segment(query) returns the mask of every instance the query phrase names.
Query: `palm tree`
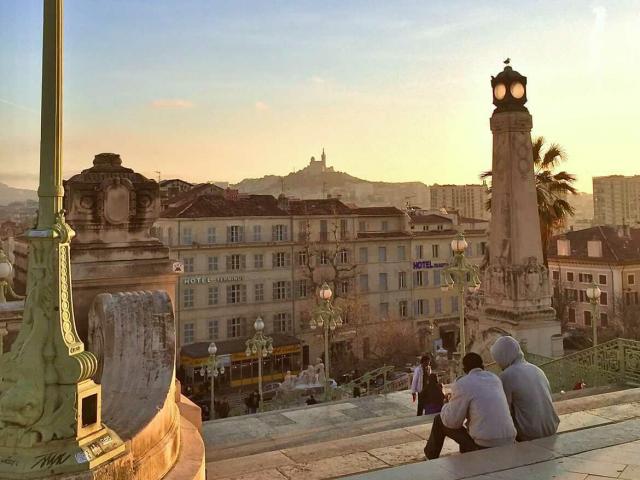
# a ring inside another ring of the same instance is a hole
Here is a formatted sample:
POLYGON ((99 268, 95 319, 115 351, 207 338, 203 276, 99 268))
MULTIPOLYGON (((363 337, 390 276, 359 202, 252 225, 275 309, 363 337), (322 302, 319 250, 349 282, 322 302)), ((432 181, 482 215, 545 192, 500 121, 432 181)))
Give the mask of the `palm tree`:
MULTIPOLYGON (((578 193, 573 185, 576 179, 575 175, 562 171, 554 173, 554 169, 562 162, 566 160, 566 153, 560 145, 553 143, 543 152, 545 141, 544 137, 540 136, 534 139, 532 146, 538 208, 544 263, 547 264, 547 252, 553 232, 565 225, 568 217, 575 215, 575 209, 567 200, 568 195, 578 193)), ((492 170, 481 173, 480 178, 484 180, 492 177, 492 170)), ((488 211, 491 207, 491 199, 489 198, 486 205, 488 211)))

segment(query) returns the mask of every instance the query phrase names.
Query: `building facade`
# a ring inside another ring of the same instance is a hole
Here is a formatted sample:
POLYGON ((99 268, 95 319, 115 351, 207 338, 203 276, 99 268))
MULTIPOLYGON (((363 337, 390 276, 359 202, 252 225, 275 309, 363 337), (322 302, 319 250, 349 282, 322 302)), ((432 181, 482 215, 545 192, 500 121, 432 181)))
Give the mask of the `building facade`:
POLYGON ((632 176, 612 175, 614 176, 593 177, 594 224, 599 225, 634 225, 640 222, 640 175, 632 176))
POLYGON ((486 184, 448 185, 442 185, 434 184, 429 187, 431 200, 430 209, 451 209, 459 211, 461 215, 472 218, 483 219, 488 219, 490 215, 486 208, 486 204, 488 197, 488 190, 486 184))
MULTIPOLYGON (((463 225, 456 216, 439 217, 439 227, 424 230, 421 215, 409 215, 394 207, 351 208, 337 199, 298 200, 262 195, 237 195, 230 191, 223 195, 203 195, 190 198, 164 211, 155 225, 154 233, 170 248, 172 257, 184 263, 184 271, 176 293, 176 320, 179 327, 178 342, 183 348, 183 364, 191 365, 192 375, 206 360, 206 347, 211 340, 217 343, 236 342, 241 351, 227 354, 240 360, 244 339, 253 334, 253 322, 258 315, 264 319, 267 333, 287 337, 279 345, 289 356, 270 378, 276 380, 288 370, 295 371, 315 361, 323 352, 322 334, 309 326, 318 288, 325 281, 329 283, 343 312, 344 325, 333 332, 332 355, 365 359, 375 348, 381 332, 392 325, 409 329, 420 338, 424 350, 432 350, 435 341, 453 350, 457 344, 458 303, 453 292, 441 292, 440 273, 451 257, 450 243, 459 230, 472 225, 463 225), (193 352, 200 349, 200 357, 193 352)), ((480 263, 487 240, 487 231, 483 228, 469 228, 466 232, 471 259, 480 263)), ((232 387, 245 380, 228 379, 232 387)))
POLYGON ((623 327, 625 312, 638 307, 640 301, 640 230, 622 227, 599 226, 577 231, 571 231, 554 238, 549 251, 548 260, 551 279, 554 291, 553 298, 559 316, 563 316, 568 328, 592 328, 593 317, 592 308, 585 290, 595 282, 601 290, 598 327, 623 327))

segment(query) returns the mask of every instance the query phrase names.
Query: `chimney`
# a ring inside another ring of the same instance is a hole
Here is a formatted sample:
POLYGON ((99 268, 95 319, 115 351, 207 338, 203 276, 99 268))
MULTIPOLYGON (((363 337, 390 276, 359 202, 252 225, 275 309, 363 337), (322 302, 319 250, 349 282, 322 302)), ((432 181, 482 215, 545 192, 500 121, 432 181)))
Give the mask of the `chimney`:
POLYGON ((571 254, 571 250, 570 241, 568 238, 564 237, 565 238, 558 238, 557 241, 557 252, 559 256, 570 256, 571 254))

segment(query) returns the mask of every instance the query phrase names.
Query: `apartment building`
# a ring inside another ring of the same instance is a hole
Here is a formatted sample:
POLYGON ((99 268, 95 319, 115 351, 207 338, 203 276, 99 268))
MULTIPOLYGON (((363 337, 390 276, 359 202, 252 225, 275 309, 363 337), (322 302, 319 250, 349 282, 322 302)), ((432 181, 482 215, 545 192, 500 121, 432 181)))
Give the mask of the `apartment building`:
POLYGON ((640 175, 632 176, 613 175, 611 176, 593 177, 594 224, 599 225, 634 225, 640 222, 640 175))
POLYGON ((556 308, 558 298, 567 311, 558 313, 565 316, 569 328, 592 328, 592 309, 585 291, 592 283, 596 283, 602 291, 600 302, 600 322, 598 326, 605 327, 619 325, 626 309, 640 305, 640 230, 627 227, 598 226, 586 229, 568 232, 553 239, 548 254, 548 261, 556 308))
MULTIPOLYGON (((450 241, 463 226, 456 215, 438 217, 441 227, 413 230, 415 224, 424 225, 422 215, 409 215, 394 207, 351 208, 337 199, 293 200, 262 195, 240 195, 228 190, 225 195, 190 196, 185 202, 174 201, 174 206, 164 211, 155 226, 155 232, 184 265, 184 273, 178 287, 176 310, 179 344, 182 348, 181 362, 186 371, 196 376, 198 367, 206 362, 206 348, 213 339, 228 360, 231 385, 243 384, 255 376, 255 366, 234 364, 243 362, 244 340, 253 334, 252 323, 257 316, 264 318, 266 332, 277 340, 278 356, 270 368, 270 378, 277 380, 288 370, 296 371, 323 354, 322 333, 309 327, 318 287, 326 280, 335 292, 336 302, 343 310, 344 325, 335 331, 332 341, 333 352, 363 358, 375 347, 376 333, 387 322, 399 322, 412 328, 428 351, 439 339, 452 349, 456 344, 458 304, 454 293, 440 290, 440 272, 451 256, 450 241)), ((477 263, 481 260, 487 240, 487 229, 468 229, 469 254, 477 263)))
POLYGON ((462 216, 480 219, 488 219, 491 215, 486 209, 486 202, 488 198, 488 189, 486 184, 446 185, 442 185, 434 184, 429 187, 431 200, 430 209, 438 209, 457 210, 462 216))

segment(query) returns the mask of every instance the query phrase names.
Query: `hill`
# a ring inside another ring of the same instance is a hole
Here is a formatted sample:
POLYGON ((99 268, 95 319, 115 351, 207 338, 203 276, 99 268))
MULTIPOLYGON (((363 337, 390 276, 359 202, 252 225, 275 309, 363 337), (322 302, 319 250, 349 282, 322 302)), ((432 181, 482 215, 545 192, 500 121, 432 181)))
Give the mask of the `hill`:
POLYGON ((23 202, 27 200, 37 200, 37 192, 33 190, 16 188, 7 185, 3 183, 0 183, 0 205, 7 205, 13 202, 23 202))

